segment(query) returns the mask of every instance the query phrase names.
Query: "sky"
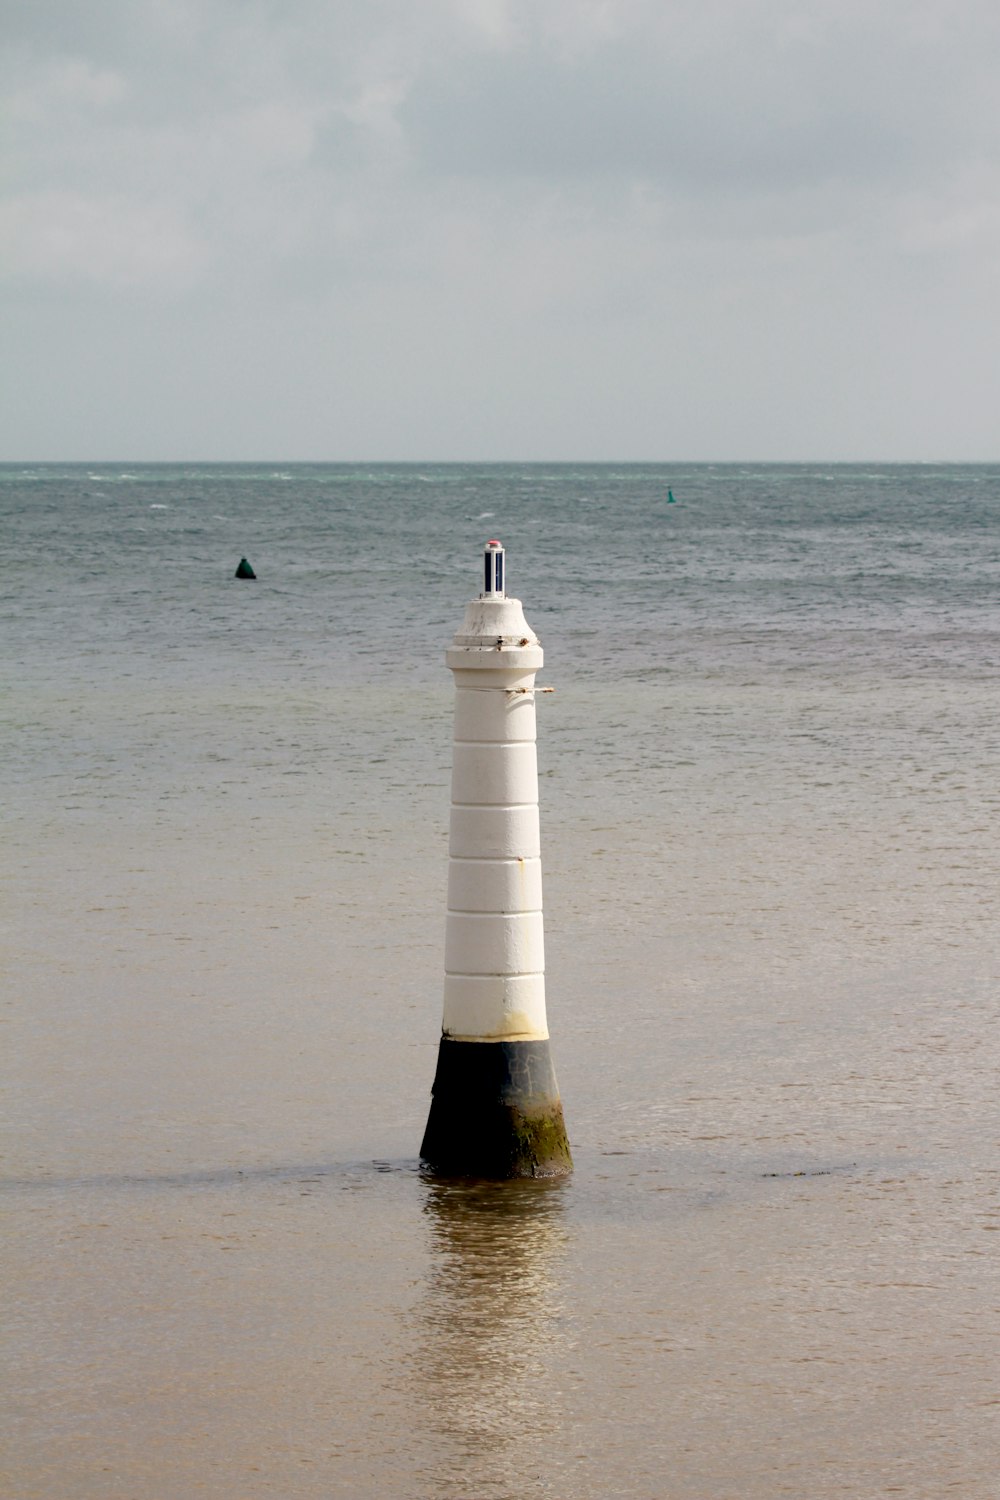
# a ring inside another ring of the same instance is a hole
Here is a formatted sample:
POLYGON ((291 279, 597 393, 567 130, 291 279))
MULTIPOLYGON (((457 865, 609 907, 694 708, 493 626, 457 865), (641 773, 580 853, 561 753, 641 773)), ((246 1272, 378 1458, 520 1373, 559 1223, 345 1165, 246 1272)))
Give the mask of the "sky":
POLYGON ((1000 458, 1000 12, 996 0, 93 0, 0 0, 0 461, 146 460, 988 461, 1000 458))

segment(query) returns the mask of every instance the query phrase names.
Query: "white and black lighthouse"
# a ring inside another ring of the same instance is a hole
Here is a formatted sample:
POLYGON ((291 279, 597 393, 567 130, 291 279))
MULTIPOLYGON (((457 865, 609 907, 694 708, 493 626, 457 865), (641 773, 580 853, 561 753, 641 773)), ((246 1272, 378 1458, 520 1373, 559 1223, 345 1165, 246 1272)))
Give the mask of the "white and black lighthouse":
POLYGON ((544 655, 518 600, 505 595, 503 546, 491 540, 484 550, 484 591, 467 605, 462 625, 445 657, 456 687, 450 833, 443 1026, 429 1117, 420 1153, 427 1165, 441 1174, 495 1179, 563 1175, 573 1166, 550 1051, 546 1012, 534 681, 544 655))

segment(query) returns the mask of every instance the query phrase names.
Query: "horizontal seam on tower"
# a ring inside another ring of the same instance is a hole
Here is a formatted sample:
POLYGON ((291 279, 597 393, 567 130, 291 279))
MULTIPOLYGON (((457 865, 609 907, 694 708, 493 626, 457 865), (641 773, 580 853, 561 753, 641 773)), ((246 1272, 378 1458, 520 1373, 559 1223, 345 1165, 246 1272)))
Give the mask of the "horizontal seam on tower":
POLYGON ((515 911, 505 911, 501 909, 468 909, 447 907, 446 915, 467 915, 487 917, 494 916, 499 916, 503 917, 542 914, 544 908, 537 908, 519 909, 515 911))
POLYGON ((466 809, 478 809, 493 808, 505 810, 511 810, 524 807, 537 808, 538 804, 534 801, 526 802, 480 803, 463 803, 454 801, 450 804, 453 808, 466 809))
POLYGON ((455 971, 445 969, 445 977, 466 978, 472 978, 544 977, 545 971, 499 970, 477 971, 455 971))
POLYGON ((501 864, 505 862, 509 864, 525 864, 530 859, 538 859, 541 865, 541 856, 536 853, 450 853, 447 859, 460 859, 467 864, 501 864))
POLYGON ((462 856, 449 854, 449 862, 485 863, 496 864, 504 863, 509 865, 533 862, 541 865, 541 858, 540 854, 518 855, 492 855, 462 856))
POLYGON ((528 1041, 544 1041, 549 1039, 549 1033, 547 1029, 543 1032, 538 1030, 504 1032, 500 1035, 493 1032, 486 1035, 478 1034, 467 1034, 457 1030, 450 1029, 444 1030, 444 1036, 449 1040, 462 1043, 484 1045, 495 1045, 509 1042, 528 1041))

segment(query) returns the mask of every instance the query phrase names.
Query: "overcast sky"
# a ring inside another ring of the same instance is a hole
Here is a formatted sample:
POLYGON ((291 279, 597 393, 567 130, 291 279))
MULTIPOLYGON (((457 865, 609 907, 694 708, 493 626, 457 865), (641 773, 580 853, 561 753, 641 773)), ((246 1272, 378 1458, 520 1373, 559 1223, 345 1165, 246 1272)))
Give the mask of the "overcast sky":
POLYGON ((0 0, 4 110, 0 272, 0 459, 613 459, 998 459, 1000 451, 1000 10, 993 0, 0 0))

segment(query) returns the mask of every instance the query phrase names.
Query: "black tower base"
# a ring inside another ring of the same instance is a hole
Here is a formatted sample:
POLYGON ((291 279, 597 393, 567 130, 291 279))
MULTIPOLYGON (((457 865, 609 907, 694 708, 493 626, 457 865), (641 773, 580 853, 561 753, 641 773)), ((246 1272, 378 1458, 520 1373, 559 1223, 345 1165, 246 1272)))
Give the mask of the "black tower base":
POLYGON ((427 1166, 439 1175, 494 1180, 562 1176, 572 1171, 572 1160, 548 1041, 479 1042, 457 1041, 443 1035, 440 1044, 430 1112, 420 1153, 427 1166))

